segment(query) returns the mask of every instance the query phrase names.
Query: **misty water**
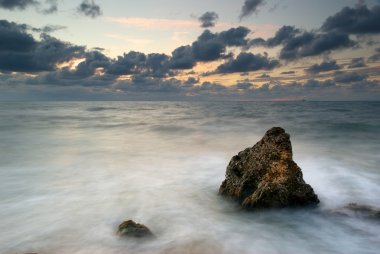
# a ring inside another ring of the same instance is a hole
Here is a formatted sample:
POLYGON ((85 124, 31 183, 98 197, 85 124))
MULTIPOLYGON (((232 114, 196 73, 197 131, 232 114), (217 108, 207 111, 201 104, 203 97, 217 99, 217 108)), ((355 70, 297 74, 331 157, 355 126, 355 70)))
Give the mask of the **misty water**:
POLYGON ((16 103, 0 103, 0 253, 12 254, 34 252, 41 254, 61 254, 169 253, 380 253, 380 222, 359 216, 338 216, 330 212, 353 202, 380 207, 380 103, 372 102, 127 102, 38 102, 16 103), (224 177, 226 167, 231 157, 247 147, 253 146, 264 134, 272 126, 283 126, 291 136, 295 161, 302 168, 305 181, 312 185, 322 203, 316 208, 285 209, 251 212, 242 211, 235 203, 218 195, 218 189, 224 177), (134 241, 121 238, 116 235, 117 226, 126 219, 132 219, 148 226, 157 237, 146 241, 134 241))

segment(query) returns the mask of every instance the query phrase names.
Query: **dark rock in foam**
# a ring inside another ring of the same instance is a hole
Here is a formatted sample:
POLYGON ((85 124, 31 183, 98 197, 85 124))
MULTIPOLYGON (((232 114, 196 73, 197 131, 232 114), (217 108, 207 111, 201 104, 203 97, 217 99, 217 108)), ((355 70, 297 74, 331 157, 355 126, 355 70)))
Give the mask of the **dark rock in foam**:
POLYGON ((117 234, 124 237, 131 237, 135 238, 150 237, 154 236, 152 232, 151 232, 149 228, 142 224, 139 224, 131 220, 127 220, 120 224, 118 228, 117 234))
POLYGON ((337 215, 352 217, 357 217, 361 218, 372 219, 380 221, 380 208, 368 205, 359 204, 355 203, 351 203, 341 208, 330 211, 332 214, 337 215))
POLYGON ((264 208, 281 207, 310 205, 319 203, 319 199, 313 190, 311 186, 305 183, 301 170, 293 160, 292 148, 289 135, 281 127, 274 127, 266 132, 263 138, 251 148, 248 148, 232 158, 226 170, 226 177, 219 189, 220 194, 231 197, 236 200, 245 208, 264 208))

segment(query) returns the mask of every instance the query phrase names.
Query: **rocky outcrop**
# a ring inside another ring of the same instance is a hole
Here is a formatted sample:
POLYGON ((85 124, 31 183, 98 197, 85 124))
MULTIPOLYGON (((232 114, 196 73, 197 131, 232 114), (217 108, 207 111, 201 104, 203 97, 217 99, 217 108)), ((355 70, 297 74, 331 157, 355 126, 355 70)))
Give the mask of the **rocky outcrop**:
POLYGON ((140 238, 145 237, 152 237, 153 235, 149 228, 148 229, 145 225, 136 223, 135 222, 131 220, 128 220, 119 225, 117 233, 119 236, 128 237, 140 238))
POLYGON ((311 205, 319 203, 318 197, 314 192, 311 186, 305 183, 301 170, 293 160, 292 148, 289 135, 281 127, 274 127, 266 132, 263 138, 251 148, 248 148, 232 158, 226 170, 226 177, 219 189, 220 194, 231 197, 239 202, 245 208, 264 208, 311 205))

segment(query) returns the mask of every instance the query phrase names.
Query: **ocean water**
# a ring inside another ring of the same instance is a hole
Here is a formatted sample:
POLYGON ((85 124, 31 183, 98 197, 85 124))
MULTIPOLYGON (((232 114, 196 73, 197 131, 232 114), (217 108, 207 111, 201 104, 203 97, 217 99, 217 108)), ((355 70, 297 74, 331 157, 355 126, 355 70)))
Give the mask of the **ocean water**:
POLYGON ((353 202, 380 207, 380 102, 152 102, 24 102, 20 103, 0 103, 0 253, 10 254, 35 253, 48 254, 182 253, 293 253, 380 253, 380 221, 357 216, 338 216, 330 212, 353 202), (236 204, 218 195, 218 189, 224 177, 226 167, 232 156, 247 147, 253 146, 272 126, 282 126, 291 136, 295 160, 302 169, 305 181, 312 185, 322 203, 316 208, 271 210, 255 212, 242 211, 236 204), (148 226, 157 237, 147 241, 136 241, 119 238, 115 233, 118 225, 128 218, 148 226))

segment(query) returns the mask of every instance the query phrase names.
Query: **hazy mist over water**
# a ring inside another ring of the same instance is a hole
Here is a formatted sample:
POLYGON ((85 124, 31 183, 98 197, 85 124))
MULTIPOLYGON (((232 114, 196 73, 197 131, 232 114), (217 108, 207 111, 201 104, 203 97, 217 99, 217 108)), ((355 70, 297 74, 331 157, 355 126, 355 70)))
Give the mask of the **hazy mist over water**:
POLYGON ((380 102, 217 102, 213 103, 197 102, 30 102, 26 103, 0 103, 0 253, 72 254, 163 253, 380 253, 380 222, 363 218, 331 215, 330 211, 352 202, 380 207, 380 102), (219 196, 218 189, 224 177, 226 167, 232 156, 247 147, 253 146, 272 126, 282 126, 291 136, 295 161, 303 170, 304 178, 314 189, 321 201, 317 209, 288 209, 252 212, 241 211, 234 203, 219 196), (115 233, 118 225, 125 219, 132 219, 148 226, 157 237, 153 240, 137 242, 119 238, 115 233))

